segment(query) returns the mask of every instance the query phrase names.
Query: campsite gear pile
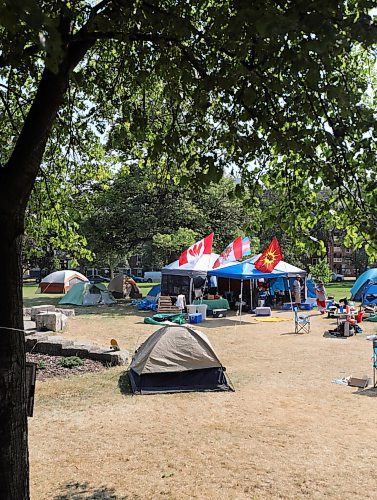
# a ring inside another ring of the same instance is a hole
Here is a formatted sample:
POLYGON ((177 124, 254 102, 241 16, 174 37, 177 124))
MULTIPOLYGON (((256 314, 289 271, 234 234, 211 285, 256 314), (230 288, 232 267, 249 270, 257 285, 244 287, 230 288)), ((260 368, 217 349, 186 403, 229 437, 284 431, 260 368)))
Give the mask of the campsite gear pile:
POLYGON ((161 288, 159 284, 152 287, 144 299, 136 299, 132 301, 131 305, 137 306, 138 310, 143 311, 151 310, 152 311, 157 311, 158 305, 158 300, 160 296, 161 288))
POLYGON ((132 391, 139 394, 146 394, 201 391, 228 391, 233 390, 226 374, 226 370, 218 358, 205 334, 186 326, 165 326, 152 334, 139 348, 135 353, 129 369, 129 375, 132 391))
POLYGON ((141 299, 142 297, 135 281, 131 278, 120 273, 111 280, 108 286, 109 291, 111 292, 116 299, 130 298, 131 299, 141 299))
POLYGON ((144 318, 144 323, 147 324, 161 325, 162 324, 185 324, 187 316, 186 314, 179 313, 173 314, 175 313, 159 313, 152 316, 153 317, 148 317, 144 318))

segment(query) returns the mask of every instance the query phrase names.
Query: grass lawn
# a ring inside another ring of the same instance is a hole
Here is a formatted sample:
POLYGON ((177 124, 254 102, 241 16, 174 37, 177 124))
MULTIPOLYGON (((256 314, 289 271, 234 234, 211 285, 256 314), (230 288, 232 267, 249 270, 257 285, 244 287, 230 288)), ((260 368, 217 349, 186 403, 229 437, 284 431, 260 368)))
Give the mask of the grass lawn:
MULTIPOLYGON (((277 322, 260 322, 246 313, 242 318, 229 314, 227 318, 209 319, 200 325, 200 330, 207 334, 235 387, 235 393, 191 393, 130 396, 121 384, 126 367, 114 367, 102 372, 37 382, 34 415, 29 421, 30 457, 32 498, 40 500, 105 499, 154 500, 158 498, 171 500, 206 499, 210 500, 315 499, 327 498, 360 500, 375 498, 376 475, 372 466, 377 460, 377 449, 372 438, 372 423, 376 404, 376 390, 359 391, 353 387, 331 383, 335 379, 351 375, 359 377, 365 374, 372 376, 371 343, 365 341, 366 335, 375 333, 375 323, 363 324, 363 333, 347 339, 327 338, 324 332, 337 323, 312 311, 310 335, 294 335, 291 312, 274 311, 277 322)), ((151 314, 122 303, 116 315, 116 308, 98 308, 96 313, 72 317, 64 337, 70 340, 89 340, 104 346, 113 338, 132 353, 158 326, 143 324, 143 318, 151 314)))
POLYGON ((350 290, 355 282, 354 280, 350 281, 346 281, 334 283, 330 283, 325 286, 328 295, 334 296, 335 300, 338 301, 343 298, 345 298, 345 297, 349 299, 351 295, 350 290))

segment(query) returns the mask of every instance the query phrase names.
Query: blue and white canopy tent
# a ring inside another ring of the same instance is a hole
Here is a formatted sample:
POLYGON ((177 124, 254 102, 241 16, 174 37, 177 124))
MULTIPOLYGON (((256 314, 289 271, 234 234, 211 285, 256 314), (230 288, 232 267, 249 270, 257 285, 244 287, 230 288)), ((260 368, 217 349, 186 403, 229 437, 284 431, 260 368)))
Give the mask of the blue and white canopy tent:
POLYGON ((241 262, 230 263, 208 272, 208 276, 215 276, 223 278, 233 279, 241 281, 240 285, 241 289, 240 294, 240 310, 242 307, 243 281, 250 281, 250 289, 251 301, 252 299, 252 284, 253 280, 270 279, 270 280, 284 278, 285 289, 290 293, 291 288, 290 279, 294 279, 298 275, 306 280, 307 272, 281 260, 278 265, 269 273, 264 273, 256 269, 254 263, 259 258, 260 254, 241 262))

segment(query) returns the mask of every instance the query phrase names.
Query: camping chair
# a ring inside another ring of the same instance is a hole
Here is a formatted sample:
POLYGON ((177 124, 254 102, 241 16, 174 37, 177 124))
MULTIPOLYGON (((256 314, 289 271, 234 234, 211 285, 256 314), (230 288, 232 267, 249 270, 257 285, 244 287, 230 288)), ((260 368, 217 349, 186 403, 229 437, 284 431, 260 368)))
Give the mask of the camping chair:
POLYGON ((295 320, 295 332, 296 334, 301 333, 309 333, 310 331, 310 316, 308 315, 302 315, 298 313, 298 311, 297 307, 294 308, 295 320))
POLYGON ((376 380, 377 362, 377 340, 374 340, 373 343, 373 354, 372 358, 373 362, 373 386, 376 387, 376 380))

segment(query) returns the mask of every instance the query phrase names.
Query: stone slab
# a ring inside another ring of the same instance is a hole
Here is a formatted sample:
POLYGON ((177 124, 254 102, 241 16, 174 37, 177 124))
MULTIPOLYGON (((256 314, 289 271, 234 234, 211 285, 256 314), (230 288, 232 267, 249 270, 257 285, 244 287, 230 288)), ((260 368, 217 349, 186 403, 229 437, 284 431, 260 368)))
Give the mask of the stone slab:
POLYGON ((72 317, 75 316, 75 311, 74 309, 56 308, 56 312, 60 312, 64 314, 64 315, 68 317, 72 317))
POLYGON ((53 305, 48 304, 46 305, 35 306, 31 308, 30 315, 32 321, 35 321, 36 315, 41 313, 54 312, 55 310, 55 306, 53 305))
MULTIPOLYGON (((51 331, 56 332, 62 330, 63 322, 62 314, 58 312, 48 312, 46 313, 40 313, 36 315, 36 329, 39 331, 51 331)), ((65 325, 67 320, 64 320, 65 325)))

